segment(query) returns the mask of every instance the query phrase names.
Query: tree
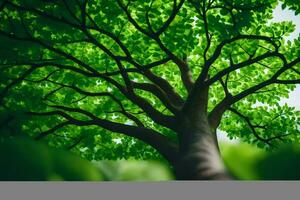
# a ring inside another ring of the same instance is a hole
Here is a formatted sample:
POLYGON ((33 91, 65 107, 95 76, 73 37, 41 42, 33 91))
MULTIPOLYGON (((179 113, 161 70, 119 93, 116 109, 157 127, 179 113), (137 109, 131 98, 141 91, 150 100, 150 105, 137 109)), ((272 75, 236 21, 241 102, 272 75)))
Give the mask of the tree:
MULTIPOLYGON (((12 125, 18 122, 20 131, 38 140, 43 139, 51 145, 79 152, 88 159, 117 158, 125 158, 132 156, 139 158, 153 158, 161 156, 168 161, 173 168, 178 179, 230 179, 223 165, 217 142, 217 129, 226 131, 230 137, 237 137, 261 147, 271 149, 281 144, 298 141, 299 111, 279 103, 280 98, 285 97, 300 83, 300 38, 287 42, 283 38, 295 30, 292 22, 269 23, 274 8, 279 2, 275 0, 266 1, 262 0, 172 0, 168 1, 154 0, 65 0, 59 1, 15 0, 10 1, 0 0, 1 94, 2 129, 9 133, 14 132, 12 125)), ((299 14, 299 7, 296 1, 285 0, 282 5, 290 8, 299 14)))

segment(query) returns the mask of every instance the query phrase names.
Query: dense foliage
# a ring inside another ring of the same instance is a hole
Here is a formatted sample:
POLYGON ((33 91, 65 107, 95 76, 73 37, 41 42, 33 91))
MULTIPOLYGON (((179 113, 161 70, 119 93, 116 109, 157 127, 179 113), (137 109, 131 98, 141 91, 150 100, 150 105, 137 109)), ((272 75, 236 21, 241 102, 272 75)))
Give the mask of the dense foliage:
MULTIPOLYGON (((43 0, 0 0, 0 95, 1 133, 3 137, 21 134, 47 141, 51 146, 70 149, 91 160, 127 158, 162 158, 154 148, 161 153, 160 144, 170 143, 177 145, 177 134, 173 127, 176 117, 202 87, 209 86, 208 110, 212 127, 225 131, 232 138, 238 138, 264 148, 272 148, 281 143, 299 142, 300 112, 286 105, 280 105, 279 100, 289 94, 300 81, 300 36, 293 41, 285 41, 285 37, 294 31, 295 25, 291 22, 269 23, 272 18, 272 12, 279 2, 275 0, 167 0, 43 0)), ((300 0, 284 0, 282 6, 299 13, 300 0)))

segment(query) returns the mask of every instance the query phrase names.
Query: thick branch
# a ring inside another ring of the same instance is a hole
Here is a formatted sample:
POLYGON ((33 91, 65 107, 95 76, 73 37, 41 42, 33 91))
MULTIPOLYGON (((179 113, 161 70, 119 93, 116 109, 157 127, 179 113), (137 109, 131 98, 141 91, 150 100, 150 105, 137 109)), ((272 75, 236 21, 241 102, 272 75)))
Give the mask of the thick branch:
POLYGON ((109 92, 91 92, 83 90, 80 88, 76 86, 72 85, 67 85, 62 83, 54 82, 56 81, 47 80, 50 82, 62 86, 60 87, 64 87, 72 89, 80 94, 85 95, 84 98, 88 96, 93 97, 108 97, 118 104, 121 109, 121 111, 114 111, 121 113, 129 119, 133 121, 139 126, 144 126, 142 122, 136 117, 128 112, 127 112, 122 103, 116 96, 109 92))
POLYGON ((116 133, 120 133, 140 140, 145 142, 150 145, 154 148, 165 157, 168 161, 172 163, 176 161, 177 157, 177 153, 178 149, 176 144, 172 142, 166 137, 153 130, 147 128, 141 127, 132 126, 114 122, 98 118, 91 113, 87 112, 87 111, 76 108, 71 108, 60 106, 51 106, 54 108, 61 109, 70 112, 74 112, 83 114, 91 118, 91 120, 83 121, 75 119, 69 115, 64 112, 60 111, 54 111, 41 113, 33 112, 28 112, 27 114, 39 116, 50 116, 57 115, 62 117, 66 119, 74 125, 81 126, 97 125, 103 128, 116 133))
POLYGON ((179 58, 168 49, 162 42, 159 37, 156 37, 155 40, 158 44, 161 49, 167 54, 178 67, 180 71, 181 75, 181 79, 184 85, 188 92, 190 92, 194 84, 193 77, 192 79, 192 74, 187 62, 187 58, 184 58, 184 60, 179 58))
POLYGON ((119 5, 125 13, 127 17, 130 22, 136 29, 142 33, 155 41, 159 46, 173 61, 179 68, 181 72, 181 75, 183 83, 189 92, 193 84, 193 82, 190 69, 185 61, 179 58, 170 51, 161 41, 159 37, 159 35, 163 32, 160 32, 160 30, 164 31, 169 25, 173 20, 176 15, 182 6, 184 2, 183 0, 181 0, 181 1, 177 7, 175 2, 174 1, 176 8, 174 7, 173 11, 170 17, 167 21, 159 31, 158 34, 145 30, 140 26, 138 24, 132 17, 128 9, 128 7, 130 3, 130 0, 127 6, 123 5, 124 4, 120 1, 122 0, 117 0, 119 5))
POLYGON ((158 36, 162 34, 169 26, 175 18, 178 13, 183 5, 185 1, 186 0, 180 0, 179 4, 177 6, 176 0, 173 0, 173 7, 172 12, 168 19, 167 20, 163 25, 155 34, 158 36))
POLYGON ((200 85, 202 81, 203 82, 204 82, 207 76, 207 74, 211 65, 217 60, 220 55, 222 50, 225 45, 232 43, 236 41, 244 39, 251 40, 261 40, 265 41, 269 43, 275 48, 275 51, 276 53, 279 47, 272 39, 266 36, 252 35, 239 35, 237 36, 227 40, 222 41, 216 48, 213 54, 207 61, 204 68, 199 76, 196 81, 196 85, 200 85))
POLYGON ((211 85, 221 79, 223 76, 228 75, 232 72, 242 68, 245 67, 246 67, 252 64, 258 63, 258 62, 263 60, 267 58, 274 57, 282 58, 281 57, 281 55, 279 53, 275 52, 269 52, 262 55, 258 56, 255 58, 251 59, 251 58, 243 62, 237 64, 233 64, 233 62, 229 67, 224 69, 217 73, 217 74, 207 81, 207 84, 211 85))
POLYGON ((300 84, 300 79, 292 80, 278 80, 278 79, 274 81, 274 83, 281 84, 300 84))
POLYGON ((300 62, 300 57, 289 63, 286 63, 285 59, 283 59, 283 61, 284 65, 270 78, 264 81, 245 90, 236 95, 232 96, 225 97, 211 112, 209 115, 209 120, 213 128, 217 128, 221 120, 223 113, 232 105, 242 99, 250 95, 263 88, 272 84, 299 84, 299 79, 293 80, 278 80, 278 77, 283 73, 289 69, 293 68, 292 67, 300 62))
POLYGON ((144 75, 155 84, 159 87, 165 92, 169 99, 175 106, 179 107, 183 105, 184 101, 182 98, 174 89, 169 83, 169 82, 162 78, 153 74, 150 70, 146 70, 145 72, 144 70, 144 75))
POLYGON ((177 114, 179 110, 173 105, 172 106, 172 102, 170 102, 166 94, 160 88, 153 84, 147 83, 142 83, 132 82, 134 88, 139 89, 150 92, 151 93, 155 95, 165 106, 168 109, 174 114, 176 115, 177 114))
POLYGON ((42 42, 42 41, 32 38, 23 38, 16 36, 13 34, 7 33, 1 30, 0 29, 0 34, 2 34, 13 39, 18 40, 31 42, 39 44, 44 47, 60 55, 65 57, 70 60, 82 66, 89 71, 101 78, 110 83, 116 87, 130 100, 137 105, 155 122, 162 125, 167 127, 173 129, 173 123, 174 125, 173 117, 163 115, 163 114, 155 109, 151 104, 141 97, 138 96, 132 92, 130 92, 115 80, 103 74, 98 73, 97 71, 92 68, 87 64, 83 62, 69 54, 61 50, 55 48, 42 42))
MULTIPOLYGON (((218 45, 215 51, 211 57, 207 60, 205 65, 202 71, 196 81, 193 87, 191 92, 190 92, 185 104, 183 110, 188 113, 188 112, 192 111, 195 105, 202 107, 202 110, 207 107, 207 98, 205 98, 209 85, 215 82, 220 80, 224 75, 228 75, 230 72, 257 62, 263 59, 273 56, 279 57, 285 64, 286 60, 282 55, 277 52, 278 46, 271 38, 263 36, 249 35, 239 35, 231 39, 225 40, 218 45), (226 45, 241 39, 258 40, 262 40, 272 44, 275 48, 275 52, 269 52, 257 57, 253 59, 251 58, 246 61, 232 66, 223 70, 209 80, 208 76, 208 71, 210 67, 217 59, 220 56, 222 48, 226 45)), ((215 116, 223 113, 226 109, 222 111, 224 104, 227 107, 228 102, 227 101, 232 98, 229 95, 225 100, 221 102, 221 106, 218 106, 218 110, 211 112, 213 113, 211 118, 216 118, 210 121, 214 121, 212 128, 216 128, 220 121, 221 117, 217 117, 215 116)), ((265 87, 262 84, 261 87, 265 87)))

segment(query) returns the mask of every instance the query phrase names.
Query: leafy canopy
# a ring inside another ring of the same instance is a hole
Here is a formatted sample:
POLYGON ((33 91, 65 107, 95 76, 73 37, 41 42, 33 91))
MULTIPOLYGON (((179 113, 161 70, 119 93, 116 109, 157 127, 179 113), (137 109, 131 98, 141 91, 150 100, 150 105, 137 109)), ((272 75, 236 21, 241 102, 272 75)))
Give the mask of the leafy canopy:
MULTIPOLYGON (((269 23, 272 18, 272 12, 279 2, 275 0, 167 0, 43 0, 0 0, 0 73, 1 132, 10 135, 20 133, 48 141, 51 146, 71 149, 89 159, 146 158, 157 158, 161 156, 156 151, 164 155, 164 145, 177 146, 176 118, 205 87, 209 87, 208 109, 212 130, 218 128, 227 132, 230 137, 238 137, 262 147, 271 148, 283 142, 298 142, 300 120, 298 111, 286 105, 280 105, 279 100, 289 94, 300 81, 300 37, 292 41, 285 41, 285 37, 295 30, 295 25, 291 22, 269 23)), ((282 6, 299 13, 300 0, 284 0, 282 6)))

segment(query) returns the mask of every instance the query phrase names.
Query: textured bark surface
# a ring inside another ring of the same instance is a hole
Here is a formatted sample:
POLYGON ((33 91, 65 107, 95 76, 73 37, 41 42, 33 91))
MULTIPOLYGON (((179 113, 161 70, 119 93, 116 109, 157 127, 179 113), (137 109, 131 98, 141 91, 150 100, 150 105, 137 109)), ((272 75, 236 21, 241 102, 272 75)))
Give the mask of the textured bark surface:
POLYGON ((214 139, 212 135, 204 134, 194 135, 187 148, 186 151, 180 152, 180 159, 175 167, 175 171, 177 179, 182 180, 228 180, 232 179, 228 173, 227 173, 222 160, 214 139))
POLYGON ((215 130, 213 131, 208 121, 206 113, 194 114, 192 118, 185 118, 182 123, 180 127, 179 135, 180 135, 179 157, 178 161, 175 165, 175 172, 177 179, 182 180, 229 180, 233 178, 227 173, 221 157, 216 136, 215 130))

